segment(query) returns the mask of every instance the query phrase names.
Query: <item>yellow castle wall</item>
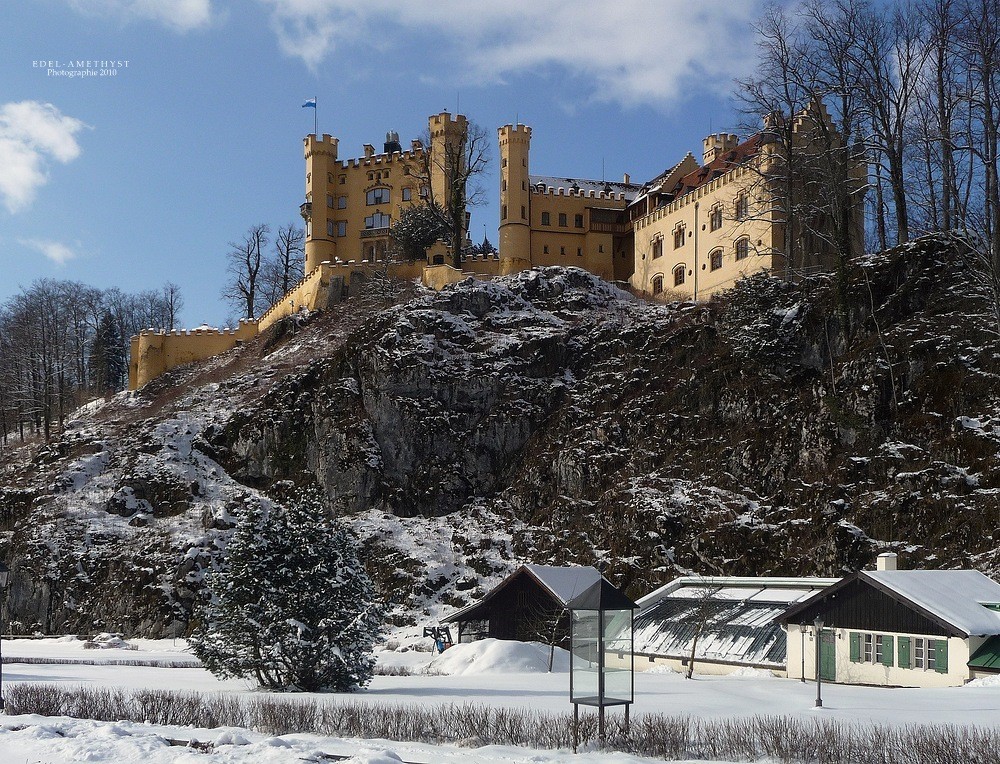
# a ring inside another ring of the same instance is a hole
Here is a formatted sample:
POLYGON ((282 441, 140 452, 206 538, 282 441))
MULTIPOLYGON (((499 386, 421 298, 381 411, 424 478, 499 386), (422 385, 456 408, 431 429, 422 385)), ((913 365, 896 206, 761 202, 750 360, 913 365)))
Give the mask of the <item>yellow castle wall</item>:
POLYGON ((135 390, 170 369, 185 364, 206 359, 230 350, 238 343, 251 339, 258 334, 257 321, 241 321, 236 329, 204 329, 163 331, 149 330, 131 338, 131 348, 129 390, 135 390))

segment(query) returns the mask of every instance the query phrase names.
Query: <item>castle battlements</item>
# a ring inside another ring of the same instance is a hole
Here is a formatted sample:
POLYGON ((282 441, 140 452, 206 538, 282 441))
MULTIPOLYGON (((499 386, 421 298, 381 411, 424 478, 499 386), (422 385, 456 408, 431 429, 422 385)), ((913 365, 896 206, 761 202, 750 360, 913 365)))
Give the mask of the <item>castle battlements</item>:
MULTIPOLYGON (((713 194, 734 181, 738 180, 751 171, 745 164, 734 167, 722 175, 655 209, 646 215, 635 220, 633 226, 637 231, 658 221, 709 195, 713 194)), ((745 188, 746 184, 741 182, 740 189, 745 188)))
POLYGON ((599 191, 593 188, 587 189, 571 187, 567 188, 560 186, 558 187, 546 186, 543 190, 538 185, 530 187, 533 194, 564 197, 571 197, 595 199, 599 199, 623 202, 627 201, 626 196, 623 192, 615 192, 599 191))

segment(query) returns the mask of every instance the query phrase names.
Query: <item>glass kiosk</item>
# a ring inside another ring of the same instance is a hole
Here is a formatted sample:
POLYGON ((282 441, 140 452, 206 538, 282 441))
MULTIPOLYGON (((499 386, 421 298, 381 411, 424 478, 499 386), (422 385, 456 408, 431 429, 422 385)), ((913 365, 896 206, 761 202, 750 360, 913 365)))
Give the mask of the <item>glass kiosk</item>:
POLYGON ((629 727, 629 709, 634 697, 633 612, 638 606, 619 590, 603 578, 566 604, 571 616, 571 649, 570 698, 574 708, 574 752, 578 746, 579 705, 598 707, 599 739, 602 747, 606 741, 604 707, 624 705, 625 729, 629 727))

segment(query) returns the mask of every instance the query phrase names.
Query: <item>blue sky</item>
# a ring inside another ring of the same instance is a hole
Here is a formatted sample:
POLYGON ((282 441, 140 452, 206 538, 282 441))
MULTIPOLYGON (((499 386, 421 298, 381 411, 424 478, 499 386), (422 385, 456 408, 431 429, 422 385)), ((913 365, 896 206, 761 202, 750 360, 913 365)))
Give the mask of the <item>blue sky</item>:
MULTIPOLYGON (((304 191, 302 137, 313 129, 312 110, 300 108, 306 97, 318 97, 319 129, 339 137, 341 158, 359 156, 365 142, 380 147, 386 130, 397 130, 404 146, 424 131, 428 114, 457 109, 491 131, 517 118, 532 127, 531 173, 601 178, 620 180, 624 172, 642 182, 691 151, 699 155, 702 137, 713 131, 733 130, 740 120, 730 99, 733 77, 746 76, 753 64, 750 25, 760 10, 759 0, 706 4, 674 0, 408 0, 0 0, 0 303, 37 278, 59 278, 132 291, 160 288, 167 280, 179 284, 185 300, 182 323, 222 325, 230 311, 218 296, 224 283, 227 245, 256 222, 276 226, 296 220, 304 191), (52 73, 89 60, 96 76, 72 77, 52 73), (119 62, 114 76, 100 76, 100 62, 119 62)), ((498 240, 496 147, 490 174, 483 179, 489 204, 472 210, 472 238, 498 240)))

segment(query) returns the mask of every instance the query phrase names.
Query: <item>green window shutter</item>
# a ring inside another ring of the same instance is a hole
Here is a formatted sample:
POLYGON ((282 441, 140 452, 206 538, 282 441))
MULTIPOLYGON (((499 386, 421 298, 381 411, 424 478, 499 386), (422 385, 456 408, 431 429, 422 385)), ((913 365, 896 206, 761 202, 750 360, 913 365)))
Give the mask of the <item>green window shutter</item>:
POLYGON ((889 667, 893 666, 893 637, 884 635, 882 638, 882 664, 889 667))
POLYGON ((948 640, 936 640, 935 663, 935 670, 939 673, 948 673, 948 640))
POLYGON ((857 632, 850 632, 850 662, 860 662, 861 658, 861 635, 857 632))
POLYGON ((912 666, 911 659, 911 638, 906 636, 900 636, 898 639, 897 665, 902 668, 909 668, 912 666))

